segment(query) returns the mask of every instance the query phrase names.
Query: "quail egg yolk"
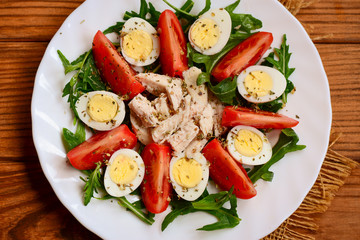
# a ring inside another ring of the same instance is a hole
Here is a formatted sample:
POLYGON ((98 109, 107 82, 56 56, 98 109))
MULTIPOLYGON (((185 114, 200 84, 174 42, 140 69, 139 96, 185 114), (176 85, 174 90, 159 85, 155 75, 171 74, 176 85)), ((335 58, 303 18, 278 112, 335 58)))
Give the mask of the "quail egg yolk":
POLYGON ((122 47, 126 55, 128 56, 136 61, 143 61, 148 58, 148 57, 151 53, 153 48, 153 43, 152 38, 149 33, 146 32, 142 30, 133 30, 124 36, 123 39, 122 47))
POLYGON ((210 19, 200 19, 196 22, 195 22, 191 30, 190 35, 192 41, 195 45, 204 50, 208 49, 212 47, 218 42, 220 34, 220 31, 218 26, 215 21, 214 21, 210 19))
POLYGON ((270 75, 263 71, 251 71, 246 77, 244 81, 244 85, 247 92, 252 96, 256 98, 261 97, 272 94, 271 90, 273 86, 273 82, 271 77, 270 76, 270 75))
POLYGON ((240 129, 235 139, 235 148, 240 154, 244 156, 251 157, 255 156, 261 152, 263 145, 262 139, 255 133, 251 131, 244 129, 241 130, 240 129))
POLYGON ((120 185, 129 184, 135 179, 138 172, 138 167, 136 162, 132 159, 124 155, 118 155, 113 161, 110 167, 110 177, 113 182, 120 185))
POLYGON ((181 186, 185 188, 191 188, 196 186, 201 182, 202 178, 202 170, 200 165, 197 161, 193 159, 181 158, 174 165, 172 170, 172 174, 175 181, 181 186))
POLYGON ((97 94, 95 95, 89 99, 87 107, 87 111, 92 120, 99 122, 106 122, 110 121, 116 116, 118 109, 118 105, 116 101, 110 96, 102 94, 97 94))

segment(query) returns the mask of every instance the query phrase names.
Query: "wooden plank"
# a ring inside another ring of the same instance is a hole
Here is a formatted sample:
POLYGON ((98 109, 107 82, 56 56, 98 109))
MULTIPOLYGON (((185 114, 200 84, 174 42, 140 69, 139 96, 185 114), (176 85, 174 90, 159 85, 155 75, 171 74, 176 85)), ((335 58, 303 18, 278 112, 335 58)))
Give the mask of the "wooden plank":
POLYGON ((58 1, 54 0, 38 1, 30 1, 18 0, 14 1, 10 0, 4 0, 0 2, 0 41, 6 41, 10 40, 21 41, 49 41, 59 28, 62 23, 73 10, 81 4, 85 0, 66 0, 58 1))
POLYGON ((317 40, 315 42, 332 43, 360 43, 360 1, 346 0, 330 0, 332 1, 319 0, 318 2, 306 8, 301 9, 300 13, 296 16, 303 24, 312 38, 317 40))
POLYGON ((324 67, 328 77, 330 88, 333 116, 333 130, 337 132, 342 132, 343 136, 335 146, 334 150, 335 150, 342 154, 355 160, 360 160, 360 115, 355 113, 360 112, 360 83, 359 79, 360 73, 360 46, 357 44, 338 44, 334 45, 326 44, 318 44, 316 45, 323 61, 324 67))

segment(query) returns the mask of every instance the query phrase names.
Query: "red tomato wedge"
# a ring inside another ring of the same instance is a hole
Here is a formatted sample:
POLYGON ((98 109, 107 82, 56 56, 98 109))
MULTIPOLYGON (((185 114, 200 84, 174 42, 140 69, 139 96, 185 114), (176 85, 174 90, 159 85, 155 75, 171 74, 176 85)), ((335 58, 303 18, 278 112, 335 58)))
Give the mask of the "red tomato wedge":
POLYGON ((268 32, 259 32, 252 35, 248 38, 239 44, 224 56, 217 64, 213 69, 211 74, 214 76, 215 80, 219 82, 229 77, 233 78, 235 76, 241 73, 244 69, 257 63, 269 48, 273 40, 272 34, 268 32))
POLYGON ((71 150, 67 154, 68 159, 74 168, 81 170, 96 169, 96 162, 102 162, 110 159, 111 155, 116 151, 122 148, 132 148, 136 146, 137 140, 135 134, 131 132, 127 125, 124 124, 110 131, 97 133, 87 140, 81 144, 71 150))
POLYGON ((234 186, 233 194, 237 197, 243 199, 248 199, 254 197, 257 193, 255 188, 253 184, 246 173, 245 169, 233 159, 229 153, 222 147, 220 142, 216 138, 206 145, 202 151, 204 156, 210 163, 210 176, 219 187, 224 190, 230 190, 231 187, 234 186))
POLYGON ((296 126, 300 122, 296 120, 281 114, 271 112, 263 111, 257 111, 253 110, 243 107, 238 107, 226 106, 223 112, 222 119, 222 125, 224 126, 231 127, 239 125, 244 125, 251 126, 257 128, 269 128, 278 129, 291 128, 296 126))
POLYGON ((113 44, 110 41, 101 31, 98 31, 95 36, 93 40, 93 45, 92 49, 94 57, 95 63, 101 75, 102 80, 107 82, 115 93, 128 96, 130 100, 131 99, 138 94, 144 91, 146 89, 135 78, 136 73, 125 60, 117 51, 113 44))
POLYGON ((160 60, 163 73, 172 77, 182 77, 182 72, 188 69, 188 64, 186 44, 186 39, 180 23, 175 14, 175 13, 170 10, 164 10, 159 17, 157 29, 159 34, 160 44, 160 60))
POLYGON ((146 146, 141 154, 145 165, 145 174, 141 189, 142 193, 142 199, 148 211, 155 213, 160 213, 166 210, 169 204, 170 200, 171 185, 170 180, 169 173, 169 169, 171 157, 171 152, 170 147, 154 143, 151 143, 146 146))

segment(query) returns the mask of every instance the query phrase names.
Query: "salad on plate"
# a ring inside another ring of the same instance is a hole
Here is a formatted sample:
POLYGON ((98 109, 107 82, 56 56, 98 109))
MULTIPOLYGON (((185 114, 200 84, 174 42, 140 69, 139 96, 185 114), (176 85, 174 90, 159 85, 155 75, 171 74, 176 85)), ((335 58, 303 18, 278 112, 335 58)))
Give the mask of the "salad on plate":
POLYGON ((124 22, 118 22, 103 31, 99 30, 94 36, 91 49, 71 62, 58 50, 66 74, 73 73, 71 80, 63 87, 63 92, 74 115, 75 133, 65 128, 62 133, 69 163, 84 174, 84 205, 92 201, 113 199, 148 224, 154 224, 154 215, 163 213, 170 205, 171 209, 161 224, 162 232, 177 216, 197 212, 205 212, 216 217, 217 221, 197 229, 207 231, 236 227, 241 221, 237 211, 238 199, 252 199, 257 193, 255 182, 260 181, 272 181, 275 173, 269 169, 287 153, 304 149, 305 145, 298 145, 299 138, 293 129, 300 122, 277 112, 287 104, 288 95, 295 93, 296 88, 290 77, 295 69, 289 66, 291 54, 284 33, 281 46, 272 46, 273 36, 271 32, 261 31, 262 21, 249 14, 234 13, 240 0, 222 8, 211 8, 211 0, 206 0, 204 9, 197 13, 192 13, 194 1, 188 0, 179 8, 164 0, 171 9, 160 12, 149 2, 142 0, 139 12, 125 11, 124 22), (277 141, 272 143, 267 135, 275 131, 280 132, 277 141), (116 34, 118 41, 113 42, 108 39, 108 34, 116 34), (86 127, 92 131, 91 137, 86 138, 86 127), (129 195, 137 196, 137 202, 128 200, 129 195))

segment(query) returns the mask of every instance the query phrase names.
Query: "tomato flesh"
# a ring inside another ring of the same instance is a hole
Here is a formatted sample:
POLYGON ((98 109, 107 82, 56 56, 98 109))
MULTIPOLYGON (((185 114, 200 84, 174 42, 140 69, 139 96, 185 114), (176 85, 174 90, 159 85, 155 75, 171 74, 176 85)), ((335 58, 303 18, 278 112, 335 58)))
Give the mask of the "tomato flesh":
POLYGON ((296 120, 281 114, 271 112, 263 111, 256 111, 243 107, 238 107, 226 106, 223 112, 222 119, 222 126, 231 127, 239 125, 243 125, 250 126, 257 128, 269 128, 278 129, 291 128, 296 126, 300 122, 296 120))
POLYGON ((215 80, 219 82, 225 79, 230 77, 232 78, 237 75, 241 73, 244 69, 257 63, 269 48, 273 40, 272 34, 268 32, 259 32, 252 35, 248 38, 239 44, 224 56, 220 61, 214 68, 211 73, 215 80))
POLYGON ((174 77, 182 77, 182 72, 188 69, 188 64, 186 44, 186 39, 180 23, 174 12, 170 10, 166 10, 161 13, 159 19, 157 29, 159 34, 160 44, 160 60, 163 73, 169 76, 174 77))
POLYGON ((142 195, 142 199, 148 211, 152 213, 160 213, 166 210, 169 204, 170 200, 171 185, 170 180, 169 173, 169 169, 171 157, 171 151, 169 146, 161 145, 162 144, 151 143, 146 146, 143 151, 141 156, 142 156, 145 166, 145 174, 141 189, 142 195))
POLYGON ((233 194, 237 197, 243 199, 248 199, 254 197, 257 193, 255 188, 253 184, 246 173, 245 169, 233 159, 229 153, 222 147, 220 142, 216 138, 206 145, 202 151, 204 156, 210 163, 210 167, 209 169, 211 177, 218 186, 222 189, 228 191, 233 185, 234 187, 233 194))
POLYGON ((119 54, 114 46, 108 38, 100 31, 98 31, 95 36, 93 40, 93 45, 92 49, 96 66, 99 70, 102 80, 108 83, 113 91, 117 94, 128 96, 129 99, 131 99, 138 94, 144 91, 146 89, 135 78, 136 73, 130 66, 123 57, 119 54))
POLYGON ((97 162, 103 162, 110 159, 111 155, 116 151, 122 148, 132 148, 136 146, 137 140, 135 134, 131 132, 127 125, 124 124, 112 130, 105 132, 101 132, 94 135, 90 138, 81 144, 71 150, 67 154, 68 158, 73 167, 80 170, 84 170, 95 169, 97 162))

